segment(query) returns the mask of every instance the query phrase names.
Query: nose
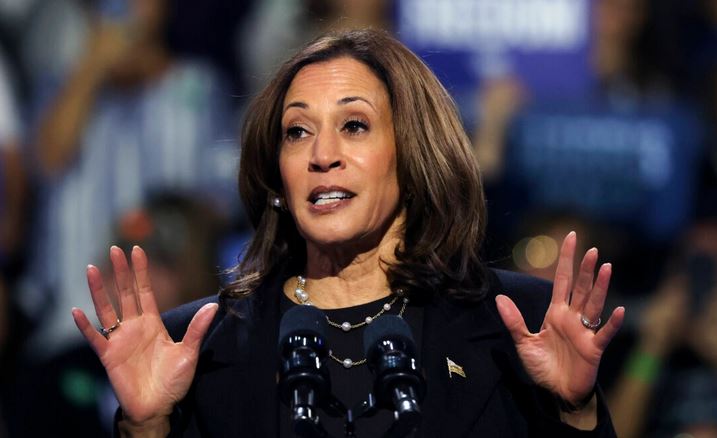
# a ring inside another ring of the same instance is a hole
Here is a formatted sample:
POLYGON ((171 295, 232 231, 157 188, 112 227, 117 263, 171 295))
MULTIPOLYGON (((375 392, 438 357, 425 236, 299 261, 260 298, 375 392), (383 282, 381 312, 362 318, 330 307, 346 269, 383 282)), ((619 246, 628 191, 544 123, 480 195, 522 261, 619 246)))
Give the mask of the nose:
POLYGON ((333 169, 341 169, 345 168, 345 162, 339 142, 338 136, 331 132, 321 132, 316 135, 312 149, 312 155, 309 164, 309 172, 327 172, 333 169))

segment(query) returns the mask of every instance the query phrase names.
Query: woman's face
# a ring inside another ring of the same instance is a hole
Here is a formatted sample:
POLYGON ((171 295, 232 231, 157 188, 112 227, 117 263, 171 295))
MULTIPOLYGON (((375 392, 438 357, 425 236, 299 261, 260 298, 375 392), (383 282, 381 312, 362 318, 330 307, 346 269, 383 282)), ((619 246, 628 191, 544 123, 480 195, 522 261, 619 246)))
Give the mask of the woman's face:
POLYGON ((299 232, 309 243, 320 246, 369 242, 380 239, 396 219, 400 195, 396 167, 396 149, 390 101, 385 85, 365 64, 347 56, 329 61, 311 64, 301 69, 294 78, 285 97, 281 122, 283 135, 279 158, 280 169, 287 206, 295 220, 299 232))

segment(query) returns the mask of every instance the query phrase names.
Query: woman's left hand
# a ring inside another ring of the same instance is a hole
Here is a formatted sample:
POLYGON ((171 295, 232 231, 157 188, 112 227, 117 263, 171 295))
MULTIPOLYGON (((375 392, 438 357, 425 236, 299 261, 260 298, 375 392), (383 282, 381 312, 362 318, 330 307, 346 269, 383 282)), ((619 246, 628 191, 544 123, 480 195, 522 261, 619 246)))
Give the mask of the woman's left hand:
POLYGON ((596 248, 588 250, 583 258, 576 282, 573 281, 573 267, 577 236, 571 231, 564 240, 561 249, 552 292, 552 298, 539 333, 530 333, 519 310, 510 298, 504 295, 497 295, 496 302, 498 310, 515 343, 517 351, 525 369, 535 383, 573 405, 579 405, 591 394, 595 385, 600 360, 605 349, 622 324, 625 311, 623 307, 616 308, 606 323, 596 331, 586 327, 581 319, 594 323, 598 321, 603 309, 611 274, 611 265, 606 263, 601 266, 594 282, 594 272, 598 256, 596 248))

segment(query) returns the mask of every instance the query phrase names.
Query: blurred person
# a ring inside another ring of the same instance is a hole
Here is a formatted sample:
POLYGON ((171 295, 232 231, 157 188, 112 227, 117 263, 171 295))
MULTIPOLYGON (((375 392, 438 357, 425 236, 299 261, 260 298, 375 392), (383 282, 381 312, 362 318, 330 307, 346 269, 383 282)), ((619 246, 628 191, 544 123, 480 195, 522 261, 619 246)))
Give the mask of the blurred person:
POLYGON ((656 41, 651 41, 654 25, 650 10, 658 7, 647 0, 597 0, 594 7, 592 51, 591 52, 591 65, 601 88, 607 93, 614 92, 620 94, 613 96, 622 101, 627 97, 634 99, 649 98, 669 92, 665 66, 657 61, 660 55, 655 47, 656 41))
MULTIPOLYGON (((675 94, 669 68, 671 56, 660 43, 659 3, 640 0, 597 0, 591 3, 590 45, 588 54, 590 84, 583 92, 572 96, 552 96, 546 91, 540 96, 516 75, 491 78, 481 84, 477 101, 479 112, 478 126, 473 139, 478 159, 485 174, 486 192, 495 207, 490 211, 489 232, 499 242, 516 242, 525 236, 515 234, 521 224, 546 211, 569 214, 600 234, 601 249, 610 244, 610 259, 627 268, 616 273, 614 284, 619 294, 640 295, 654 290, 672 243, 690 224, 696 202, 697 184, 695 176, 698 172, 703 127, 690 102, 675 94), (623 244, 611 245, 612 240, 623 244)), ((500 260, 505 254, 504 248, 489 245, 486 251, 490 258, 500 260)))
POLYGON ((22 240, 27 203, 27 190, 25 166, 20 144, 22 135, 21 130, 20 111, 17 105, 17 97, 14 93, 14 79, 11 77, 4 52, 0 50, 0 213, 0 269, 7 274, 4 269, 14 263, 13 257, 17 255, 22 240))
POLYGON ((41 0, 26 0, 27 5, 24 13, 13 18, 16 30, 14 38, 23 73, 29 83, 30 103, 44 106, 72 69, 84 50, 85 41, 89 32, 90 24, 87 19, 87 12, 93 0, 54 0, 50 2, 41 0), (49 39, 54 44, 46 44, 49 39))
MULTIPOLYGON (((151 194, 145 204, 124 213, 114 219, 111 242, 128 252, 135 245, 141 245, 153 260, 149 267, 159 311, 163 312, 217 291, 219 286, 217 267, 217 243, 224 228, 223 218, 213 213, 206 201, 169 192, 151 194)), ((48 359, 35 363, 17 371, 7 403, 8 423, 13 436, 92 437, 111 437, 111 426, 117 404, 104 370, 91 348, 83 343, 76 343, 61 350, 48 359), (42 421, 36 421, 37 412, 34 408, 40 405, 54 406, 42 414, 42 421)), ((108 272, 111 261, 107 258, 102 264, 108 272)), ((0 313, 0 337, 2 334, 2 313, 0 313)), ((0 300, 0 312, 4 309, 0 300)))
MULTIPOLYGON (((12 18, 17 48, 32 93, 33 112, 41 111, 52 99, 85 50, 85 43, 91 31, 92 23, 87 16, 105 0, 22 0, 26 5, 22 13, 14 13, 12 18), (48 45, 47 40, 51 40, 56 44, 48 45)), ((247 12, 254 7, 255 0, 217 0, 191 1, 171 0, 163 36, 167 49, 174 54, 208 63, 216 67, 233 87, 230 92, 234 95, 241 95, 244 83, 243 65, 239 65, 235 50, 233 38, 238 28, 242 26, 247 12)))
POLYGON ((638 339, 629 356, 622 374, 615 383, 609 398, 613 419, 618 436, 628 438, 644 436, 652 403, 662 366, 679 343, 687 323, 688 298, 686 291, 686 278, 681 274, 668 276, 642 312, 638 339))
MULTIPOLYGON (((617 108, 632 108, 656 100, 670 99, 667 75, 664 68, 656 60, 660 55, 655 53, 652 31, 652 24, 647 22, 651 4, 645 0, 595 0, 592 9, 590 63, 596 86, 589 99, 606 99, 617 108)), ((529 90, 517 76, 503 75, 485 80, 478 92, 478 119, 474 136, 474 144, 488 184, 499 181, 502 176, 508 130, 513 119, 526 105, 536 104, 529 90)))
POLYGON ((260 2, 256 6, 252 16, 238 35, 238 44, 245 59, 251 90, 257 90, 265 84, 280 62, 290 55, 294 50, 323 32, 333 29, 370 28, 388 30, 393 28, 390 15, 393 0, 269 0, 260 2))
POLYGON ((481 169, 484 173, 487 183, 496 181, 500 178, 504 161, 505 147, 508 141, 507 136, 509 126, 514 116, 523 106, 528 98, 528 92, 517 77, 506 76, 487 80, 479 94, 478 106, 479 110, 479 119, 477 123, 478 128, 474 135, 474 144, 478 161, 481 163, 481 169))
POLYGON ((24 156, 20 110, 15 92, 16 77, 11 75, 8 60, 0 49, 0 436, 3 436, 5 411, 4 406, 6 385, 12 380, 12 370, 17 351, 25 338, 24 321, 18 316, 14 287, 18 276, 23 266, 25 221, 28 216, 28 195, 29 191, 27 182, 24 156))
POLYGON ((44 109, 34 141, 37 163, 40 171, 39 220, 34 230, 29 267, 22 281, 21 305, 40 326, 30 345, 31 354, 49 355, 77 337, 60 309, 87 297, 75 295, 83 288, 83 260, 99 255, 109 235, 113 217, 141 204, 152 191, 165 190, 201 194, 214 201, 211 207, 229 215, 238 213, 226 200, 235 192, 233 170, 237 161, 228 86, 208 65, 177 57, 168 49, 166 41, 167 16, 174 2, 169 0, 98 0, 88 14, 89 30, 85 51, 50 105, 44 109))
POLYGON ((699 315, 692 323, 687 340, 692 349, 709 365, 717 371, 717 217, 698 223, 691 230, 688 237, 689 253, 689 263, 688 267, 693 291, 693 308, 700 309, 699 315))
POLYGON ((609 402, 616 430, 619 436, 627 438, 645 436, 668 437, 681 435, 710 438, 717 436, 717 266, 717 221, 712 219, 698 223, 687 233, 679 253, 662 282, 641 313, 637 339, 629 354, 621 374, 610 391, 609 402))

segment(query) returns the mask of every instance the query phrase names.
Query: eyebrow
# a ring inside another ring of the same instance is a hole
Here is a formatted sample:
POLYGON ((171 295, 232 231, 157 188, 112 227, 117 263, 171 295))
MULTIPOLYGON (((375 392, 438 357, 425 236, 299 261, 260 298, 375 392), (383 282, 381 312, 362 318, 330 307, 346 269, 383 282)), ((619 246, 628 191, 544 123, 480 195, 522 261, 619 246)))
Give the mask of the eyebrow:
MULTIPOLYGON (((368 104, 371 108, 375 110, 374 106, 371 102, 364 98, 360 96, 350 96, 339 99, 336 103, 340 105, 345 105, 354 102, 358 101, 362 101, 368 104)), ((300 101, 295 101, 286 105, 283 111, 284 113, 290 108, 294 107, 303 109, 307 109, 310 107, 307 103, 300 101)))
POLYGON ((368 104, 371 108, 375 110, 375 108, 371 102, 364 98, 359 96, 348 96, 350 97, 345 97, 341 99, 337 102, 339 105, 344 105, 353 102, 358 101, 362 101, 368 104))
POLYGON ((309 105, 303 102, 297 101, 296 102, 292 102, 286 105, 283 111, 284 112, 285 112, 290 108, 295 107, 303 109, 307 109, 309 105))

